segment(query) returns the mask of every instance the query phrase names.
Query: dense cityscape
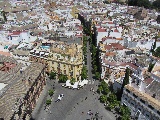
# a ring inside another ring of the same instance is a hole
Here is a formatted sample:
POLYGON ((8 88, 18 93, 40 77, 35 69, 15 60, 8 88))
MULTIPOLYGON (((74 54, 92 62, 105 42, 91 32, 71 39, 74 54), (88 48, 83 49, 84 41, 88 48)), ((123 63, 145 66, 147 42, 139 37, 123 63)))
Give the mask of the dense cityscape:
POLYGON ((0 120, 160 120, 160 0, 4 0, 0 0, 0 120))

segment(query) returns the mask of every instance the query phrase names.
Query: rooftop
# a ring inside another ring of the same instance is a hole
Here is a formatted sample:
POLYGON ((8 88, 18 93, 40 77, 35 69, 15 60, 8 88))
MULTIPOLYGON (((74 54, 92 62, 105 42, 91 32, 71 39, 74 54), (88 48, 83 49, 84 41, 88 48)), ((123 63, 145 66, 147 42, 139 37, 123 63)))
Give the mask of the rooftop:
POLYGON ((159 111, 160 111, 160 101, 152 97, 148 94, 143 92, 141 92, 128 84, 128 85, 125 86, 126 90, 127 89, 136 95, 143 100, 148 102, 148 104, 152 106, 159 111))
POLYGON ((22 100, 25 96, 27 92, 32 85, 35 81, 41 72, 44 68, 45 66, 39 63, 33 63, 23 72, 22 76, 20 73, 20 75, 16 75, 16 76, 12 78, 12 81, 15 81, 11 84, 13 85, 8 86, 7 90, 6 91, 0 98, 0 109, 1 109, 0 113, 0 117, 4 118, 5 120, 9 120, 12 116, 13 114, 16 110, 17 109, 15 104, 17 103, 17 99, 21 99, 23 103, 23 100, 22 100), (29 81, 32 83, 26 83, 26 82, 29 78, 33 80, 29 81))

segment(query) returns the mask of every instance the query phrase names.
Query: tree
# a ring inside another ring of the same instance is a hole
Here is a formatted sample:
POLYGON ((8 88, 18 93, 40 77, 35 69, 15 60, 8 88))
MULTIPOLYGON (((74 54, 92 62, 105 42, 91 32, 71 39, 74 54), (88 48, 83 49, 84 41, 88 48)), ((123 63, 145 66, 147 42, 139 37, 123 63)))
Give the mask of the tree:
POLYGON ((148 72, 151 72, 155 64, 150 63, 148 68, 148 72))
POLYGON ((129 79, 130 69, 127 67, 126 69, 125 76, 123 80, 123 82, 122 87, 123 87, 128 84, 129 84, 129 79))
POLYGON ((50 77, 48 78, 52 79, 56 79, 56 72, 51 72, 50 75, 50 77))
POLYGON ((155 41, 153 45, 153 51, 156 47, 156 43, 158 38, 158 36, 155 36, 155 41))
POLYGON ((53 96, 54 92, 54 90, 49 90, 48 92, 50 96, 53 96))
POLYGON ((110 110, 112 110, 114 107, 114 105, 112 104, 110 104, 106 107, 110 110))
POLYGON ((102 2, 105 4, 109 4, 110 3, 106 0, 102 2))
POLYGON ((87 79, 87 68, 84 66, 83 65, 81 76, 82 80, 85 79, 87 79))
POLYGON ((157 0, 153 2, 152 5, 154 8, 158 8, 160 11, 160 0, 157 0))
POLYGON ((150 4, 149 0, 128 0, 128 5, 133 6, 137 6, 141 7, 144 6, 145 8, 149 8, 151 6, 151 2, 150 4))
POLYGON ((70 82, 73 86, 76 81, 75 78, 72 77, 70 81, 70 82))
POLYGON ((103 81, 99 84, 101 85, 103 89, 107 87, 108 89, 108 84, 104 81, 103 81))
POLYGON ((149 0, 138 0, 137 2, 137 6, 141 7, 145 6, 143 7, 148 8, 152 5, 151 4, 149 0))
POLYGON ((102 81, 100 85, 99 84, 99 88, 101 85, 102 89, 102 93, 106 95, 110 92, 108 85, 105 81, 102 81))
POLYGON ((52 99, 48 99, 47 101, 46 99, 46 104, 49 105, 50 105, 52 101, 50 100, 52 99))
POLYGON ((125 106, 122 106, 121 104, 119 111, 121 115, 121 120, 130 120, 130 117, 131 113, 129 108, 125 106))
POLYGON ((5 21, 7 21, 6 14, 4 11, 1 11, 1 13, 5 21))
POLYGON ((100 101, 101 103, 105 103, 107 100, 107 96, 105 95, 101 95, 100 97, 100 101))
POLYGON ((160 57, 160 46, 158 47, 157 48, 153 54, 154 56, 159 57, 160 57))
POLYGON ((113 93, 112 93, 108 96, 107 100, 111 103, 117 103, 117 96, 113 93))
POLYGON ((98 93, 101 94, 103 90, 102 86, 99 86, 97 90, 98 93))
POLYGON ((123 90, 124 86, 130 83, 129 82, 130 69, 127 67, 125 73, 125 77, 124 77, 122 85, 120 94, 122 98, 123 90))
POLYGON ((110 92, 110 91, 108 87, 107 87, 103 88, 103 89, 102 93, 106 95, 110 92))
POLYGON ((96 79, 98 79, 99 80, 101 76, 99 72, 96 72, 95 75, 96 79))
POLYGON ((60 84, 61 83, 65 83, 68 79, 67 75, 60 74, 59 79, 60 84))

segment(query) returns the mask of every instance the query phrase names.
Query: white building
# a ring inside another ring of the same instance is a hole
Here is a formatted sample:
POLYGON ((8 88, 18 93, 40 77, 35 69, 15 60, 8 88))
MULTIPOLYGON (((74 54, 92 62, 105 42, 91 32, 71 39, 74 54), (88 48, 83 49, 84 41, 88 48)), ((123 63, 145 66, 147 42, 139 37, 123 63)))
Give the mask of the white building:
POLYGON ((156 69, 157 67, 156 65, 153 69, 154 73, 151 74, 147 72, 143 69, 136 72, 133 72, 132 77, 129 84, 125 86, 121 100, 121 104, 126 106, 130 108, 131 112, 131 116, 139 120, 159 120, 160 118, 160 79, 159 74, 154 75, 155 71, 157 73, 160 69, 156 69))

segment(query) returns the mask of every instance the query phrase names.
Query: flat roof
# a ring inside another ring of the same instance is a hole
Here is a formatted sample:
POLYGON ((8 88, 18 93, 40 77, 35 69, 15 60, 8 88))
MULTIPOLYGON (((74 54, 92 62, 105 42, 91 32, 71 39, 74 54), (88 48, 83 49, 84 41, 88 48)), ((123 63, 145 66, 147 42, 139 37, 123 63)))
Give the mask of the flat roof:
POLYGON ((128 84, 128 85, 125 86, 126 90, 127 89, 136 95, 143 100, 148 102, 148 104, 153 106, 153 107, 159 111, 160 111, 160 101, 150 96, 150 95, 143 92, 137 90, 133 87, 128 84))

